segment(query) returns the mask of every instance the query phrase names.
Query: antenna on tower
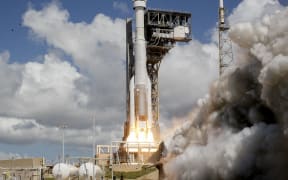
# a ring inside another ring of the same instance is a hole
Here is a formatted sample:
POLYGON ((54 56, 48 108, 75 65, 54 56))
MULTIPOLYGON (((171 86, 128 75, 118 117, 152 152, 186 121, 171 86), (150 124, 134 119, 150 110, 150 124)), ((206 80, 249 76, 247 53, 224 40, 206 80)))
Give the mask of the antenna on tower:
POLYGON ((218 24, 219 38, 219 45, 218 43, 219 49, 219 76, 221 76, 227 67, 229 67, 233 61, 233 55, 232 44, 230 39, 228 35, 228 31, 230 27, 226 24, 225 19, 225 15, 224 0, 219 0, 219 20, 218 24))

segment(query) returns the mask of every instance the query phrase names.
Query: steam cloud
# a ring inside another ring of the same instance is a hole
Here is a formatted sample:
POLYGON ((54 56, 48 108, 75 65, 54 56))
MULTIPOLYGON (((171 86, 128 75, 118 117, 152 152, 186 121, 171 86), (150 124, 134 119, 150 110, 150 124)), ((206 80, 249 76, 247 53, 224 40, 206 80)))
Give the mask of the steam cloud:
POLYGON ((288 27, 288 8, 284 8, 264 16, 256 22, 241 22, 231 27, 229 35, 237 47, 236 65, 228 71, 217 81, 212 85, 210 93, 206 98, 199 101, 198 106, 191 114, 191 120, 175 132, 168 148, 168 154, 166 158, 165 169, 167 179, 196 180, 272 180, 288 180, 288 137, 287 133, 288 121, 288 27))

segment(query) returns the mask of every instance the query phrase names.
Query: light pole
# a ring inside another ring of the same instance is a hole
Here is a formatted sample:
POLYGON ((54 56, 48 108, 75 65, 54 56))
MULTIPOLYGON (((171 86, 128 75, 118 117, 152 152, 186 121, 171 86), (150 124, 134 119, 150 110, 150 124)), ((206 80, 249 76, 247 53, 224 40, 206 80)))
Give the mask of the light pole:
POLYGON ((92 142, 93 147, 92 152, 93 166, 93 180, 95 180, 95 157, 94 159, 95 155, 95 117, 93 117, 93 135, 92 139, 93 143, 92 142))
POLYGON ((64 125, 60 126, 60 127, 62 130, 62 163, 65 163, 65 128, 67 128, 67 125, 62 124, 64 125))

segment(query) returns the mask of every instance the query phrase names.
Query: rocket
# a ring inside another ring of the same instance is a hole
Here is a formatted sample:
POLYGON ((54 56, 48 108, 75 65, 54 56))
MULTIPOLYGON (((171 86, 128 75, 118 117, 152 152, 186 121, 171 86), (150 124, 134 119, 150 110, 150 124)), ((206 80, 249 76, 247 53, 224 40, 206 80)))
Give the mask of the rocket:
POLYGON ((153 141, 153 137, 151 129, 152 125, 151 85, 150 79, 148 76, 146 65, 147 59, 146 50, 146 46, 144 20, 144 16, 146 8, 146 4, 147 0, 134 0, 134 7, 136 18, 136 33, 134 46, 135 68, 135 75, 131 79, 129 84, 130 98, 130 124, 129 135, 127 141, 133 142, 140 141, 147 142, 153 141))

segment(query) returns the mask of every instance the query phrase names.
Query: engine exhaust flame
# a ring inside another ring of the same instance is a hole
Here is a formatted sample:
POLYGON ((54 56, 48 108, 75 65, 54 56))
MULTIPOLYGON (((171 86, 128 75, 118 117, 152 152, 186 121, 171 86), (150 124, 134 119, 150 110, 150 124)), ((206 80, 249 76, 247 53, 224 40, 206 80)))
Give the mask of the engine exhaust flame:
POLYGON ((135 130, 130 131, 130 133, 127 139, 127 143, 129 147, 128 150, 130 152, 156 152, 158 147, 158 145, 154 140, 152 132, 148 128, 148 131, 147 132, 140 130, 139 131, 138 128, 136 133, 135 130))

